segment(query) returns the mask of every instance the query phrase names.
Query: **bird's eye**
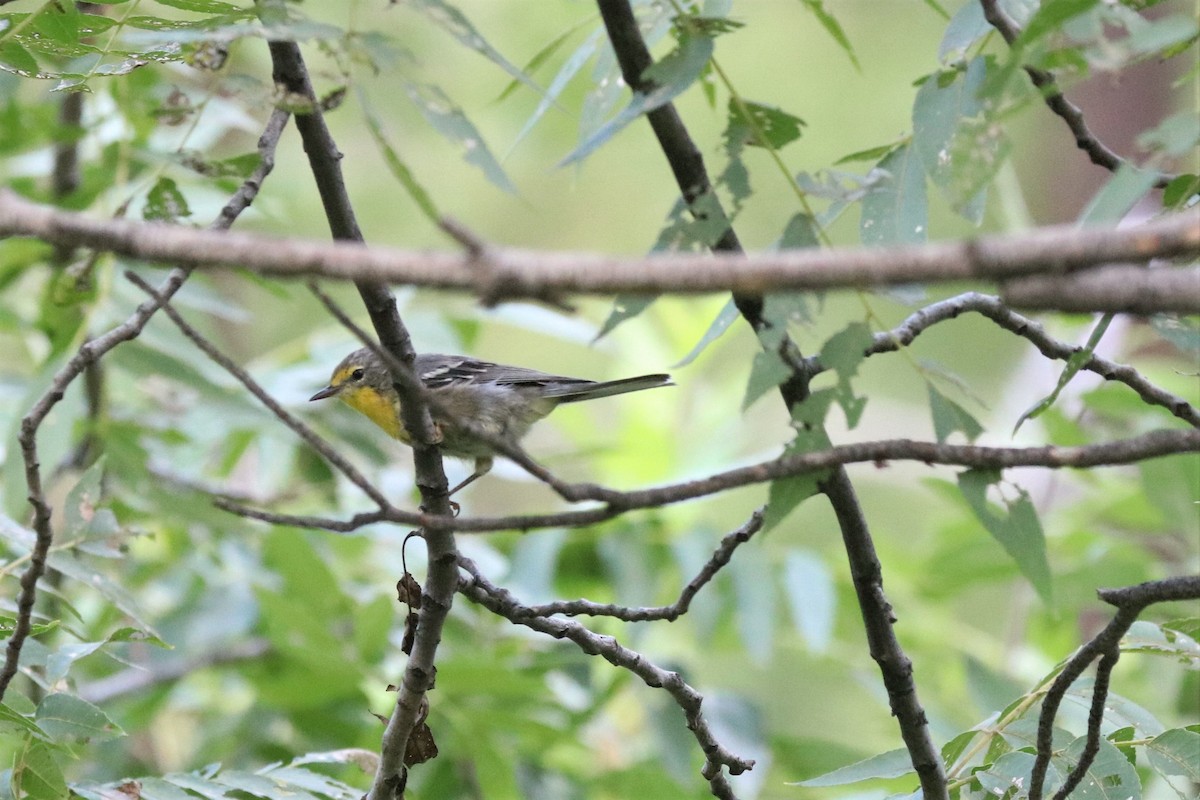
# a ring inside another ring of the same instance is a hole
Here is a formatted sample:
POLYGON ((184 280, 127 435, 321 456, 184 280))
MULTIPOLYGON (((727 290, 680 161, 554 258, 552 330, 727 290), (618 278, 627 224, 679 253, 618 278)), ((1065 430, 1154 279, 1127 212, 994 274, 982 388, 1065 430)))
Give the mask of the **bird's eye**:
POLYGON ((362 368, 356 368, 351 374, 351 380, 356 381, 362 380, 365 374, 365 370, 362 368))

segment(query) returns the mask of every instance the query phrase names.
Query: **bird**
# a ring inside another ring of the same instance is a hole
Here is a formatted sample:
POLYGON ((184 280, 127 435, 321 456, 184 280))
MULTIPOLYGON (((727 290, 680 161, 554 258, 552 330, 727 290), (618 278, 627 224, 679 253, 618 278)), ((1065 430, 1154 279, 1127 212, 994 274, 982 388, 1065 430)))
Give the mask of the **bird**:
MULTIPOLYGON (((488 473, 493 465, 496 448, 459 424, 463 420, 483 432, 515 444, 524 437, 532 425, 562 404, 601 398, 674 384, 668 374, 658 373, 602 382, 545 373, 532 369, 489 362, 462 355, 421 354, 416 356, 412 369, 440 408, 430 409, 439 446, 444 454, 474 462, 474 472, 448 492, 451 496, 488 473)), ((402 421, 400 398, 384 360, 372 349, 365 347, 348 354, 333 370, 329 383, 309 398, 310 402, 336 397, 368 418, 391 437, 411 446, 412 440, 402 421)))

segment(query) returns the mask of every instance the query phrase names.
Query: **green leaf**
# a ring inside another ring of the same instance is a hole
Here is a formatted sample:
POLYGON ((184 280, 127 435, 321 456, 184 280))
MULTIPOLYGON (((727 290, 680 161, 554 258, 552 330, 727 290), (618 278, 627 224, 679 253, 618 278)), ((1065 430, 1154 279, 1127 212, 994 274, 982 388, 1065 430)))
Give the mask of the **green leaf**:
POLYGON ((70 795, 63 773, 54 756, 52 749, 47 743, 27 737, 14 758, 10 780, 12 796, 29 800, 67 800, 70 795))
MULTIPOLYGON (((538 105, 519 131, 508 151, 511 153, 557 100, 570 82, 595 54, 601 39, 601 31, 596 31, 576 49, 563 64, 543 94, 538 105)), ((572 31, 568 31, 563 38, 569 35, 572 31)))
POLYGON ((433 21, 448 32, 462 44, 474 50, 504 70, 510 77, 541 94, 542 88, 524 72, 509 61, 489 43, 465 15, 456 7, 440 0, 411 0, 410 5, 414 5, 433 21))
MULTIPOLYGON (((1072 800, 1141 800, 1141 785, 1135 768, 1113 743, 1102 738, 1095 758, 1080 784, 1071 794, 1072 800)), ((1063 756, 1073 770, 1086 746, 1086 737, 1079 737, 1068 748, 1063 756)))
POLYGON ((153 0, 160 5, 187 11, 210 14, 243 14, 246 10, 234 4, 227 3, 220 0, 153 0))
MULTIPOLYGON (((541 68, 570 38, 577 31, 586 24, 583 20, 567 28, 563 33, 555 37, 528 60, 521 69, 522 74, 529 75, 541 68)), ((496 98, 497 102, 502 102, 512 95, 523 82, 518 79, 513 79, 504 88, 496 98)))
POLYGON ((983 57, 976 57, 962 69, 944 70, 921 83, 912 110, 913 128, 912 146, 920 157, 927 174, 951 204, 955 211, 974 224, 982 222, 987 185, 1003 162, 1010 146, 1001 126, 992 119, 996 103, 995 99, 984 100, 981 96, 988 78, 989 62, 983 57))
POLYGON ((1113 313, 1106 313, 1096 323, 1084 347, 1073 353, 1068 359, 1055 387, 1049 395, 1038 401, 1019 416, 1014 426, 1013 433, 1015 434, 1026 420, 1036 418, 1048 409, 1052 407, 1063 390, 1094 354, 1096 348, 1115 316, 1113 313))
POLYGON ((1158 176, 1154 171, 1140 169, 1127 163, 1121 165, 1100 191, 1091 200, 1080 216, 1079 222, 1084 225, 1112 225, 1123 219, 1136 204, 1153 188, 1158 176))
POLYGON ((1168 625, 1161 626, 1150 621, 1140 620, 1133 624, 1121 642, 1121 651, 1164 656, 1174 659, 1186 668, 1193 669, 1200 669, 1200 644, 1195 636, 1173 628, 1168 625))
MULTIPOLYGON (((820 246, 820 226, 809 214, 801 212, 793 215, 788 221, 780 238, 776 244, 779 250, 816 248, 820 246)), ((805 318, 809 316, 806 311, 805 318)))
POLYGON ((652 294, 636 294, 632 295, 622 294, 614 298, 613 306, 610 312, 593 341, 597 341, 605 336, 622 323, 639 315, 657 300, 658 295, 652 294))
POLYGON ((1158 335, 1171 344, 1182 353, 1191 357, 1196 360, 1200 360, 1200 322, 1195 317, 1183 316, 1172 314, 1160 314, 1152 317, 1150 321, 1152 327, 1158 335))
POLYGON ((857 372, 857 367, 865 358, 865 351, 874 341, 869 328, 862 322, 853 322, 830 338, 823 346, 819 355, 821 363, 836 372, 838 380, 835 398, 845 414, 848 426, 852 429, 857 425, 865 408, 867 398, 856 396, 851 381, 857 372))
POLYGON ((38 706, 35 716, 38 726, 57 740, 71 739, 101 741, 120 737, 125 735, 123 730, 100 709, 94 705, 76 696, 63 693, 53 693, 45 697, 38 706))
POLYGON ((1181 210, 1193 204, 1200 192, 1200 175, 1194 174, 1181 174, 1169 182, 1163 192, 1163 204, 1166 209, 1181 210))
POLYGON ((823 0, 801 0, 804 5, 813 13, 822 26, 844 51, 855 69, 861 71, 861 67, 858 61, 848 38, 838 21, 825 9, 823 0))
POLYGON ((370 105, 365 93, 359 92, 360 104, 367 127, 384 158, 384 162, 390 171, 429 221, 438 224, 441 219, 441 215, 428 192, 420 183, 412 171, 389 141, 381 122, 370 105))
POLYGON ((926 242, 928 227, 928 204, 926 192, 925 174, 921 160, 909 144, 891 150, 876 166, 878 180, 873 183, 862 201, 862 213, 860 225, 860 237, 863 244, 870 245, 905 243, 919 244, 926 242))
POLYGON ((873 147, 851 153, 840 158, 833 163, 836 165, 860 161, 877 161, 885 156, 899 146, 896 142, 873 147))
POLYGON ((31 719, 27 716, 18 712, 6 703, 0 703, 0 732, 6 732, 21 733, 44 740, 50 739, 48 734, 44 731, 31 719))
POLYGON ((695 82, 710 60, 713 50, 713 40, 705 36, 683 36, 678 47, 647 70, 643 77, 654 85, 649 92, 635 92, 629 104, 612 119, 587 136, 576 148, 559 162, 558 166, 562 167, 582 160, 624 128, 642 115, 665 105, 681 94, 695 82))
POLYGON ((1164 731, 1145 746, 1150 766, 1161 775, 1183 776, 1192 783, 1200 782, 1200 733, 1181 728, 1164 731))
POLYGON ((407 83, 404 88, 410 99, 432 127, 447 140, 462 147, 465 153, 464 158, 466 162, 481 170, 491 183, 506 192, 516 194, 516 189, 487 146, 482 136, 458 106, 438 87, 428 84, 422 85, 407 83))
POLYGON ((68 539, 82 537, 93 520, 102 497, 101 483, 104 472, 104 459, 102 456, 84 473, 68 493, 64 507, 64 513, 66 525, 65 532, 68 539))
POLYGON ((1158 151, 1169 157, 1182 157, 1191 152, 1200 142, 1200 119, 1193 112, 1180 112, 1166 118, 1154 128, 1144 132, 1138 136, 1137 145, 1144 150, 1158 151))
POLYGON ((938 58, 944 64, 963 60, 968 50, 992 30, 983 13, 982 5, 977 2, 966 2, 953 16, 946 28, 938 48, 938 58))
POLYGON ((711 344, 723 335, 728 328, 741 316, 733 299, 729 299, 697 343, 681 361, 674 365, 672 369, 679 369, 691 363, 711 344))
POLYGON ((872 779, 897 778, 915 772, 907 749, 900 748, 879 754, 808 780, 786 784, 813 788, 844 785, 872 779))
POLYGON ((727 140, 740 140, 744 145, 760 147, 777 150, 800 138, 802 129, 806 124, 803 120, 776 107, 748 101, 739 102, 737 98, 731 98, 728 107, 728 118, 725 136, 727 140))
POLYGON ((1013 559, 1047 605, 1052 603, 1051 577, 1046 552, 1045 537, 1036 513, 1027 492, 1017 486, 1017 498, 1003 500, 1005 507, 1003 511, 987 499, 987 488, 1000 482, 1001 476, 998 470, 968 470, 958 475, 957 482, 962 495, 977 518, 1013 559))
POLYGON ((931 383, 927 383, 931 410, 936 439, 940 443, 944 443, 954 431, 962 432, 969 442, 974 442, 984 429, 975 418, 959 405, 947 398, 931 383))
POLYGON ((143 219, 167 222, 174 222, 191 215, 186 199, 173 180, 167 177, 161 177, 149 191, 142 211, 143 219))
POLYGON ((10 39, 0 42, 0 69, 27 78, 39 76, 40 69, 37 61, 27 50, 14 40, 10 39))
POLYGON ((766 393, 781 384, 790 377, 792 373, 791 369, 774 350, 760 350, 754 356, 750 374, 742 404, 743 412, 766 393))
POLYGON ((1059 30, 1065 22, 1090 10, 1098 4, 1101 0, 1044 0, 1030 18, 1013 44, 1013 49, 1018 50, 1053 31, 1059 30))
POLYGON ((785 556, 782 569, 782 577, 794 625, 812 653, 826 653, 833 641, 834 623, 836 615, 837 597, 833 578, 828 567, 818 554, 807 550, 791 549, 785 556))
POLYGON ((774 639, 776 629, 777 601, 777 588, 775 582, 769 579, 772 569, 772 564, 761 547, 750 546, 741 549, 729 565, 732 572, 734 591, 736 630, 752 662, 761 666, 769 662, 775 649, 774 639))

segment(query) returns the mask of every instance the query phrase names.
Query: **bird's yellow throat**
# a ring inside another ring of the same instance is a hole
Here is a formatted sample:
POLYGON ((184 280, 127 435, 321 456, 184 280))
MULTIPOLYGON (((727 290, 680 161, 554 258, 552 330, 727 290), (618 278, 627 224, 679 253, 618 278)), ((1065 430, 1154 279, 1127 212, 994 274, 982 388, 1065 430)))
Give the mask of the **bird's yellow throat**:
POLYGON ((341 400, 354 409, 367 417, 391 436, 408 444, 409 439, 399 417, 399 405, 371 386, 344 388, 338 395, 341 400))

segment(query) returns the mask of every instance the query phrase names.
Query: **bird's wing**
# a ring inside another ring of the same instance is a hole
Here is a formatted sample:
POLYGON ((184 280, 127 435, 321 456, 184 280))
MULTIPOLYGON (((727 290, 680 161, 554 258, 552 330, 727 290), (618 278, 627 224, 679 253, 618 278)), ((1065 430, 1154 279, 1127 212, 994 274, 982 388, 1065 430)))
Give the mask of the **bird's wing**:
POLYGON ((417 371, 423 383, 432 389, 469 384, 483 384, 487 383, 517 386, 558 387, 575 386, 582 387, 594 383, 588 380, 554 375, 527 368, 497 364, 467 357, 435 354, 418 355, 416 362, 417 371))

